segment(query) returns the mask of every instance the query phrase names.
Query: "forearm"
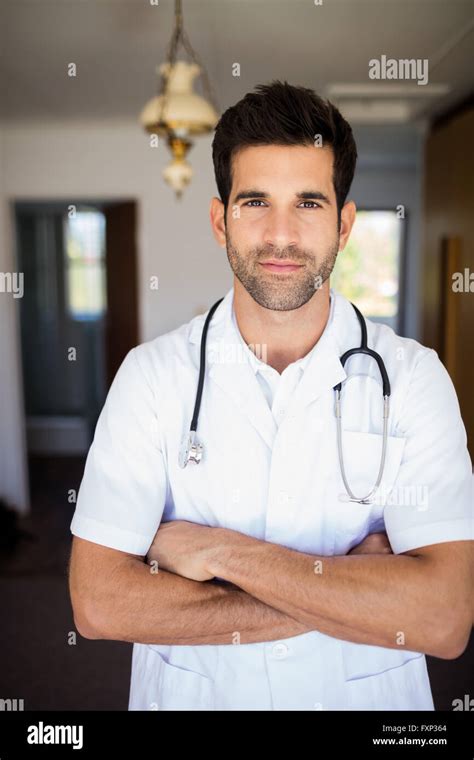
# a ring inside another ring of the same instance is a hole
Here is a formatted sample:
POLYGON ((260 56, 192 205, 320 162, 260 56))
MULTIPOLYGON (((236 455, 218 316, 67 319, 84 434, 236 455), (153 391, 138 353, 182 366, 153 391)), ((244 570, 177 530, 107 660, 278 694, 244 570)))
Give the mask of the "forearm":
MULTIPOLYGON (((233 584, 194 581, 161 568, 157 572, 138 557, 120 555, 107 548, 76 538, 73 543, 69 575, 69 583, 75 623, 79 632, 86 638, 120 640, 140 643, 185 645, 251 643, 287 638, 305 633, 318 626, 305 624, 251 596, 233 584)), ((333 626, 330 631, 333 636, 353 640, 356 634, 345 626, 333 626)))
POLYGON ((142 643, 186 645, 249 643, 274 640, 294 636, 311 630, 310 626, 297 621, 290 616, 265 604, 233 585, 210 582, 199 582, 187 579, 161 569, 156 573, 151 572, 151 567, 137 559, 129 559, 116 568, 103 587, 96 585, 94 603, 95 611, 89 615, 93 621, 94 635, 89 637, 142 643))
POLYGON ((226 540, 216 543, 208 566, 210 571, 235 584, 253 596, 310 626, 333 636, 338 626, 343 625, 356 634, 343 638, 385 647, 414 649, 438 656, 434 638, 441 625, 434 602, 437 590, 424 562, 417 557, 397 555, 365 555, 329 557, 316 557, 238 534, 230 537, 227 531, 226 540))

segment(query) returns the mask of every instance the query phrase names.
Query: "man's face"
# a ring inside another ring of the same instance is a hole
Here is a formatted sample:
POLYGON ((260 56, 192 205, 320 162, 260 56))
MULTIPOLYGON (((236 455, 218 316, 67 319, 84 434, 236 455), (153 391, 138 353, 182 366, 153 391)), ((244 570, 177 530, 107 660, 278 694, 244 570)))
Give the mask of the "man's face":
POLYGON ((248 147, 238 152, 233 161, 233 182, 226 217, 225 237, 228 259, 234 274, 257 303, 268 309, 285 311, 296 309, 305 304, 329 277, 333 269, 339 248, 339 235, 336 199, 333 183, 333 154, 331 149, 311 146, 282 146, 270 145, 248 147))

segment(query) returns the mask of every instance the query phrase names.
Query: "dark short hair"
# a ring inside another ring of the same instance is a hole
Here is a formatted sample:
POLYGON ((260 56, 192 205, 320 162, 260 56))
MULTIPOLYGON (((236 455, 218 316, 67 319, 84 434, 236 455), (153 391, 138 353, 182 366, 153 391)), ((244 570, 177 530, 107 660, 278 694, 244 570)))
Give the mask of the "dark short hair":
POLYGON ((212 147, 212 154, 217 188, 226 213, 232 186, 232 159, 239 150, 248 146, 267 145, 315 145, 315 135, 321 135, 323 146, 331 146, 334 154, 333 182, 337 201, 338 217, 347 197, 353 179, 357 157, 356 146, 351 127, 333 104, 319 96, 311 89, 275 80, 270 83, 257 85, 254 92, 249 92, 238 102, 224 112, 216 126, 212 147))

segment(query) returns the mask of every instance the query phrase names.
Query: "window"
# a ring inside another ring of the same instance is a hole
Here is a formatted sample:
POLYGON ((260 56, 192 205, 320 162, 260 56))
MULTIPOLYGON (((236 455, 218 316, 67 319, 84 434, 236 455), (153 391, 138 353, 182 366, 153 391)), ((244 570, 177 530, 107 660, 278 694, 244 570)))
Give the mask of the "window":
POLYGON ((95 210, 76 211, 75 217, 65 219, 65 251, 66 301, 68 314, 73 320, 91 320, 99 318, 105 313, 106 307, 105 246, 105 217, 102 212, 95 210))
POLYGON ((357 211, 356 219, 347 247, 338 256, 331 280, 331 286, 356 304, 365 316, 385 322, 397 328, 400 314, 400 296, 402 232, 402 224, 407 223, 398 217, 396 211, 377 210, 357 211))

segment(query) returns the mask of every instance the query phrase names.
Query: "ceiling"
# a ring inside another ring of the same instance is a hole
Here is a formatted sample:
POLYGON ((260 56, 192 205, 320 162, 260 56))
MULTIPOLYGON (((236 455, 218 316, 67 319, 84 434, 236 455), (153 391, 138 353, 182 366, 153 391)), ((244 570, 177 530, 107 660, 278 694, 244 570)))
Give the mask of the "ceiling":
MULTIPOLYGON (((207 67, 220 110, 232 104, 259 83, 280 79, 312 88, 335 101, 347 117, 361 123, 426 121, 466 98, 473 85, 474 6, 472 0, 323 0, 322 5, 315 5, 315 0, 183 0, 185 28, 192 44, 207 67), (398 59, 429 59, 429 85, 413 85, 406 91, 407 82, 376 82, 368 78, 368 61, 383 56, 398 59), (232 64, 240 63, 240 78, 232 75, 232 64)), ((165 59, 173 22, 173 1, 164 0, 118 0, 3 0, 0 4, 0 118, 5 121, 137 118, 145 102, 156 93, 156 65, 165 59), (67 64, 74 61, 78 69, 76 78, 67 76, 67 64)))

